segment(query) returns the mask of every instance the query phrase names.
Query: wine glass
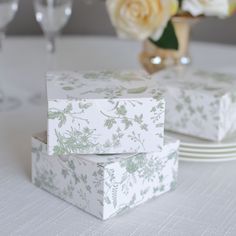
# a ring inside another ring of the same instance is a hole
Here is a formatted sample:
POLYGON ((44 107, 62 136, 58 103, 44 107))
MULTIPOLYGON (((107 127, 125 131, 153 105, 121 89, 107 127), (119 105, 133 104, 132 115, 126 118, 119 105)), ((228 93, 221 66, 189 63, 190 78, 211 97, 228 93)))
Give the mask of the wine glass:
MULTIPOLYGON (((2 50, 3 39, 5 38, 5 33, 7 26, 13 19, 18 9, 18 0, 0 0, 0 50, 2 50)), ((20 103, 18 99, 11 97, 9 97, 6 95, 4 90, 0 89, 0 111, 4 111, 12 109, 18 106, 19 104, 20 103)), ((3 57, 1 54, 1 59, 3 59, 3 57)))
MULTIPOLYGON (((56 49, 55 44, 55 39, 62 29, 66 24, 71 16, 73 0, 34 0, 34 4, 35 16, 37 21, 40 25, 42 29, 47 41, 46 48, 49 53, 46 59, 46 70, 54 70, 56 62, 55 49, 56 49)), ((42 80, 40 88, 40 92, 34 95, 30 98, 30 102, 36 105, 40 106, 45 104, 46 100, 44 89, 45 87, 42 80)))
POLYGON ((55 39, 58 34, 59 34, 61 29, 65 26, 69 19, 71 15, 72 11, 72 4, 73 0, 34 0, 34 6, 36 19, 39 24, 40 24, 45 35, 47 40, 47 48, 48 52, 53 53, 55 52, 55 39))

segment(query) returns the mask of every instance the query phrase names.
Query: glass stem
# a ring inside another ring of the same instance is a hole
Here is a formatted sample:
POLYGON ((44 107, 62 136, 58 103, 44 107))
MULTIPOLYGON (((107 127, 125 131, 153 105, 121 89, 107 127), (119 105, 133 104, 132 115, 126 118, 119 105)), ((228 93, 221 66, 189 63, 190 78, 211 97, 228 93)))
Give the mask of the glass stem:
POLYGON ((0 51, 2 51, 3 47, 3 41, 5 37, 5 33, 4 29, 0 29, 0 51))
MULTIPOLYGON (((2 56, 3 45, 3 41, 5 37, 5 34, 4 29, 0 29, 0 68, 3 68, 2 67, 2 62, 3 54, 2 56)), ((3 103, 5 99, 5 95, 3 87, 2 78, 2 76, 0 76, 0 103, 3 103)), ((2 73, 2 69, 1 69, 1 73, 2 73)))
POLYGON ((47 38, 47 48, 48 52, 53 53, 55 53, 56 46, 55 43, 55 36, 53 35, 48 35, 47 38))
POLYGON ((4 102, 5 95, 3 91, 3 88, 0 88, 0 104, 4 102))

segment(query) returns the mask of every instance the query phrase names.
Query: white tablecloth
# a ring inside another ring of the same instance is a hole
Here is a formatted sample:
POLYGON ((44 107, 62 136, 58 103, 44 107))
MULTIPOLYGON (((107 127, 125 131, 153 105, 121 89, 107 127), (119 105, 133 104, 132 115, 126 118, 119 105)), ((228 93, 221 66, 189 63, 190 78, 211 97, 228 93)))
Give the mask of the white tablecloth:
MULTIPOLYGON (((44 50, 44 42, 42 38, 8 38, 5 44, 4 50, 1 54, 0 77, 10 93, 19 97, 22 104, 18 109, 10 112, 4 112, 0 114, 0 235, 114 235, 184 235, 188 236, 201 235, 236 235, 236 162, 216 163, 202 163, 180 162, 179 181, 176 191, 164 195, 158 199, 149 202, 110 220, 103 222, 89 215, 44 191, 33 186, 30 181, 30 137, 32 133, 46 129, 46 106, 35 106, 32 102, 32 95, 36 94, 40 89, 49 59, 44 50)), ((82 38, 70 37, 61 39, 56 57, 50 67, 56 69, 93 69, 116 68, 135 68, 139 67, 137 56, 140 50, 140 44, 132 42, 120 41, 110 38, 82 38)), ((231 47, 198 43, 193 43, 191 50, 195 65, 199 67, 236 72, 236 47, 231 47)))

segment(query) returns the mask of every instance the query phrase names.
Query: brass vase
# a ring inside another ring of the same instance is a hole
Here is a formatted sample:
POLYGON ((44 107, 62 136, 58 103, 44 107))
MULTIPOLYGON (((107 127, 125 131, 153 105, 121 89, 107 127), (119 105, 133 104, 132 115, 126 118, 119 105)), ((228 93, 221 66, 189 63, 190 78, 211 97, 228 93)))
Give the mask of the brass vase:
POLYGON ((143 46, 143 50, 140 55, 140 61, 143 66, 147 72, 151 74, 168 67, 176 65, 186 66, 191 63, 191 59, 189 53, 189 48, 190 34, 192 25, 200 19, 189 17, 181 16, 177 16, 173 18, 173 24, 175 29, 179 44, 179 49, 177 50, 163 49, 158 47, 148 40, 144 41, 143 46))

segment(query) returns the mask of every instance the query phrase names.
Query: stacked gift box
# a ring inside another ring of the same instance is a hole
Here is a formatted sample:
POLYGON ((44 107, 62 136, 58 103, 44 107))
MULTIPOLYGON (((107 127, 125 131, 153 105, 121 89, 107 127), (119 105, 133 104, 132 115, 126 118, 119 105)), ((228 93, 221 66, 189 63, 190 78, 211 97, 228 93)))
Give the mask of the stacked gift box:
POLYGON ((236 133, 236 82, 235 75, 204 70, 190 67, 186 69, 171 68, 167 70, 164 70, 154 75, 153 78, 156 82, 166 102, 166 110, 165 129, 179 133, 196 137, 214 142, 219 142, 235 135, 236 133))
POLYGON ((128 208, 131 208, 175 188, 178 168, 178 153, 179 141, 164 136, 165 103, 156 80, 145 73, 140 71, 103 71, 73 72, 51 72, 47 74, 48 116, 48 131, 37 135, 32 138, 32 180, 34 184, 88 212, 104 220, 109 218, 128 208))
POLYGON ((40 187, 92 214, 102 219, 107 219, 127 208, 133 207, 175 188, 178 166, 178 141, 164 136, 164 128, 176 132, 218 142, 236 133, 236 108, 235 77, 227 74, 210 72, 191 68, 183 70, 175 68, 162 71, 151 77, 144 72, 132 71, 93 71, 80 73, 76 72, 55 72, 47 74, 48 104, 48 132, 33 137, 32 166, 32 177, 35 184, 40 187))

